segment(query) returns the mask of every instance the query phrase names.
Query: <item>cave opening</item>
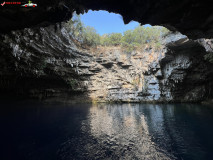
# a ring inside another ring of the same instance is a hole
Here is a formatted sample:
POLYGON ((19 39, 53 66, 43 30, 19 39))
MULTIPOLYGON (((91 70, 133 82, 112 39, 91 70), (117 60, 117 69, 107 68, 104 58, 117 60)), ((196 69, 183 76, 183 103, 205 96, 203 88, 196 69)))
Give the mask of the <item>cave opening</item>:
POLYGON ((122 16, 118 14, 108 12, 103 10, 95 11, 90 10, 86 13, 78 15, 75 11, 73 14, 72 20, 71 18, 65 25, 73 39, 77 40, 78 41, 83 44, 83 43, 87 43, 91 48, 93 44, 89 44, 90 43, 94 43, 95 46, 100 45, 105 45, 106 46, 113 45, 108 43, 105 41, 112 41, 111 43, 116 43, 114 45, 123 45, 125 44, 120 41, 125 41, 124 39, 127 39, 127 37, 132 37, 128 39, 130 40, 126 40, 126 44, 128 43, 133 45, 131 46, 135 46, 140 43, 148 43, 158 36, 163 36, 163 34, 167 34, 167 32, 169 32, 166 28, 156 27, 156 28, 148 24, 141 26, 139 22, 133 21, 129 22, 128 24, 124 24, 124 22, 122 16), (97 42, 89 42, 89 41, 90 36, 94 41, 96 40, 97 42), (117 38, 116 42, 113 41, 113 40, 117 38), (125 34, 126 38, 122 38, 125 34), (158 33, 153 33, 155 32, 160 32, 158 33), (155 28, 155 29, 152 30, 152 28, 155 28), (109 37, 109 39, 106 38, 109 37))
POLYGON ((142 25, 135 21, 125 24, 121 15, 107 12, 103 10, 95 11, 89 11, 82 15, 73 14, 73 18, 64 23, 42 27, 27 28, 20 30, 13 31, 1 35, 1 51, 2 71, 1 88, 2 96, 5 92, 19 95, 23 95, 35 98, 42 98, 67 95, 66 97, 83 97, 89 101, 150 102, 191 101, 193 102, 211 98, 212 96, 211 69, 211 40, 200 39, 196 41, 192 40, 178 32, 174 32, 160 26, 142 25))
POLYGON ((89 97, 94 101, 118 101, 127 102, 150 101, 154 101, 158 102, 163 101, 171 101, 181 99, 185 99, 178 94, 183 86, 182 86, 185 76, 185 72, 182 71, 189 68, 188 61, 189 57, 182 55, 183 50, 177 51, 175 50, 182 45, 187 45, 189 39, 185 36, 177 32, 172 32, 165 28, 160 26, 156 26, 146 25, 142 26, 137 22, 133 22, 129 24, 125 25, 120 15, 111 13, 104 11, 89 11, 87 14, 81 15, 74 14, 73 17, 65 26, 73 39, 78 41, 77 45, 79 49, 93 56, 95 63, 81 63, 77 68, 77 74, 82 76, 86 72, 90 72, 85 75, 90 75, 89 79, 85 83, 89 92, 89 97), (95 69, 92 69, 91 65, 95 65, 95 69), (164 65, 166 60, 168 64, 164 65), (186 41, 186 44, 181 44, 186 41))

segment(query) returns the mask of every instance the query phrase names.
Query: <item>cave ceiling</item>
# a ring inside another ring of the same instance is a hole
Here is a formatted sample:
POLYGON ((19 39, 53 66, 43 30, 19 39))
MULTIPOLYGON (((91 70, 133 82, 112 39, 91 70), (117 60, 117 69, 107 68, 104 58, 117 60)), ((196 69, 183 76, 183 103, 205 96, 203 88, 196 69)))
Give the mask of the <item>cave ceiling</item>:
POLYGON ((46 0, 38 1, 34 1, 39 5, 34 8, 29 8, 21 7, 17 5, 9 5, 1 6, 0 15, 0 32, 3 33, 13 30, 22 29, 28 27, 35 27, 46 26, 60 22, 68 21, 72 17, 72 13, 75 11, 78 13, 83 13, 89 10, 105 10, 116 13, 121 14, 123 17, 124 23, 128 23, 133 20, 144 24, 159 25, 164 26, 173 31, 178 31, 192 39, 205 38, 213 38, 213 12, 212 5, 210 0, 141 0, 63 0, 65 1, 57 0, 46 0))

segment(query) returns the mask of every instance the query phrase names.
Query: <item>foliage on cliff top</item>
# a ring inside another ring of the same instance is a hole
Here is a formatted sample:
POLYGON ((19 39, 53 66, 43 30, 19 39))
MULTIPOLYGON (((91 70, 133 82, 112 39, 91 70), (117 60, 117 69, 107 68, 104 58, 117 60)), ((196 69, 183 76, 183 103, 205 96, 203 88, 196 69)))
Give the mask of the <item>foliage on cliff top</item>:
POLYGON ((95 28, 88 26, 84 26, 84 25, 81 21, 80 16, 76 14, 75 13, 73 17, 66 25, 66 27, 70 33, 73 39, 79 41, 82 46, 94 47, 99 46, 121 46, 128 52, 130 52, 144 45, 149 44, 155 49, 160 49, 162 46, 161 42, 162 38, 163 37, 170 33, 169 32, 166 28, 157 26, 151 27, 138 26, 134 29, 125 31, 123 34, 119 33, 113 33, 101 35, 99 35, 95 29, 95 28))

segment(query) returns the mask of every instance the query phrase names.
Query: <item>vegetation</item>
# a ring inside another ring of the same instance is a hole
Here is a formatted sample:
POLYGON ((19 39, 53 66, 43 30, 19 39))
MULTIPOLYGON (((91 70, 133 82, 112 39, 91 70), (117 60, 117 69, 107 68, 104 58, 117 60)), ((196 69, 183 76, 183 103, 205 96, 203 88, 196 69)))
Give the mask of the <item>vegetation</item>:
POLYGON ((120 33, 113 33, 109 34, 105 34, 101 36, 100 35, 101 39, 100 44, 103 46, 116 46, 121 44, 122 36, 122 34, 120 33))
POLYGON ((160 49, 162 45, 161 46, 161 41, 162 37, 166 36, 169 32, 166 28, 157 26, 153 27, 149 27, 139 26, 132 30, 128 30, 123 33, 124 34, 118 33, 113 33, 101 35, 99 35, 95 29, 95 28, 88 26, 84 26, 81 20, 79 15, 74 14, 73 18, 66 24, 66 26, 72 37, 83 45, 91 47, 95 47, 99 45, 104 46, 121 46, 126 50, 124 51, 130 52, 134 50, 147 44, 149 44, 156 49, 160 49))
POLYGON ((65 25, 65 26, 67 29, 71 37, 76 40, 82 43, 83 36, 84 26, 82 22, 81 23, 80 15, 74 14, 71 20, 68 21, 65 25))
POLYGON ((95 28, 88 26, 86 27, 84 27, 83 33, 82 38, 83 36, 83 44, 87 45, 88 46, 96 46, 100 44, 100 37, 98 33, 96 32, 95 28))

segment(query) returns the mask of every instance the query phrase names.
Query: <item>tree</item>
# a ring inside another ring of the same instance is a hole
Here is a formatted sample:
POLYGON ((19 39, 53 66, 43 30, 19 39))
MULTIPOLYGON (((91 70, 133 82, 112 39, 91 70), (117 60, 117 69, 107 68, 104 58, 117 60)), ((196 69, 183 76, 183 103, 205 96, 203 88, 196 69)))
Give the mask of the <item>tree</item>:
POLYGON ((104 35, 100 36, 100 44, 104 46, 109 46, 110 45, 110 41, 109 34, 102 34, 104 35))
POLYGON ((122 34, 120 33, 111 33, 109 34, 105 34, 100 37, 101 39, 100 41, 101 45, 106 46, 116 46, 121 44, 122 34))
POLYGON ((122 44, 124 45, 131 44, 135 42, 135 38, 133 32, 133 30, 128 30, 124 32, 122 39, 122 44))
POLYGON ((69 33, 72 37, 74 39, 79 40, 77 41, 82 41, 82 36, 84 28, 84 26, 82 22, 81 23, 80 15, 77 15, 74 11, 72 19, 69 20, 65 25, 65 26, 67 29, 69 33))
POLYGON ((116 46, 121 44, 122 34, 120 33, 112 33, 110 34, 109 35, 110 45, 116 46))
POLYGON ((142 44, 144 44, 146 41, 145 27, 144 26, 140 26, 139 24, 139 26, 135 28, 133 32, 133 36, 135 37, 135 43, 142 44))
POLYGON ((94 27, 86 26, 83 31, 83 42, 85 45, 92 46, 96 46, 100 44, 100 36, 97 32, 94 27))

